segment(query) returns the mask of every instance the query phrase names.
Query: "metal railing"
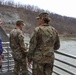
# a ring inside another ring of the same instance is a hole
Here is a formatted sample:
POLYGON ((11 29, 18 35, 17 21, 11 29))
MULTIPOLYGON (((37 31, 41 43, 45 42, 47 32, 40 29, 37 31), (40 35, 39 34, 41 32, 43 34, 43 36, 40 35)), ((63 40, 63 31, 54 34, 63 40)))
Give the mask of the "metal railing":
MULTIPOLYGON (((56 55, 58 55, 64 58, 62 59, 61 59, 57 57, 56 56, 55 61, 61 63, 59 64, 55 63, 54 66, 55 67, 63 71, 62 73, 66 73, 65 74, 66 75, 76 75, 76 56, 68 54, 62 52, 56 51, 56 53, 55 51, 56 55), (64 59, 65 57, 65 61, 64 59)), ((60 73, 62 75, 59 71, 57 72, 55 72, 59 74, 60 73)), ((64 75, 64 74, 63 74, 63 75, 64 75)))
MULTIPOLYGON (((56 51, 55 54, 55 58, 56 56, 54 66, 53 75, 76 75, 76 56, 67 54, 62 52, 56 51), (69 62, 69 60, 70 60, 70 61, 69 62), (73 62, 74 62, 74 63, 73 64, 73 62)), ((10 49, 9 42, 3 42, 2 45, 3 43, 4 52, 3 52, 5 57, 4 58, 2 65, 1 73, 13 72, 14 66, 14 62, 11 52, 13 50, 10 49)), ((32 72, 30 68, 27 69, 31 72, 32 72)))
POLYGON ((11 71, 12 73, 14 66, 14 62, 11 52, 12 52, 9 45, 9 42, 4 42, 2 43, 3 45, 4 52, 3 50, 4 55, 4 59, 2 63, 2 70, 0 71, 5 72, 11 71))

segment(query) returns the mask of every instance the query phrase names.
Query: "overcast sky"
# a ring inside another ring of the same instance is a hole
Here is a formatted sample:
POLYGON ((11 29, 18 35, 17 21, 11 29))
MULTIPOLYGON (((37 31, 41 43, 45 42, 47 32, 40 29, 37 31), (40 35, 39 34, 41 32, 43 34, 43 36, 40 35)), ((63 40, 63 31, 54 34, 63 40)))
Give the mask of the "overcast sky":
POLYGON ((37 6, 42 9, 46 10, 50 10, 49 11, 63 16, 74 17, 76 18, 76 0, 11 0, 9 1, 13 1, 17 3, 23 4, 27 4, 37 6))

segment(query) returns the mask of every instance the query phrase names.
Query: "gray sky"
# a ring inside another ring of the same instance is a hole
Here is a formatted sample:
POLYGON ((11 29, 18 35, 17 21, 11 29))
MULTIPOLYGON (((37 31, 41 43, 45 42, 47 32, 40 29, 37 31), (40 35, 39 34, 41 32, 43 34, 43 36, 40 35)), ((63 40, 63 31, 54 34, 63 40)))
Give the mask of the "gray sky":
MULTIPOLYGON (((76 6, 76 0, 10 0, 13 1, 17 3, 23 4, 27 4, 37 6, 42 9, 46 10, 50 10, 49 11, 63 16, 74 17, 76 18, 76 8, 75 10, 76 6)), ((8 0, 6 0, 6 1, 7 1, 8 0)))

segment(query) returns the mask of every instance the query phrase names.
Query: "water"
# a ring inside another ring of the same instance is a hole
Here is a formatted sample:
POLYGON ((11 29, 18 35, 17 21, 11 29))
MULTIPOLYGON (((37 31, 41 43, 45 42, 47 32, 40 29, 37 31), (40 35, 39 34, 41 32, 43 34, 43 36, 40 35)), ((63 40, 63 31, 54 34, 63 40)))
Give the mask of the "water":
POLYGON ((76 55, 76 38, 64 38, 66 39, 61 39, 60 42, 60 46, 61 44, 59 51, 65 52, 65 53, 73 55, 76 55))

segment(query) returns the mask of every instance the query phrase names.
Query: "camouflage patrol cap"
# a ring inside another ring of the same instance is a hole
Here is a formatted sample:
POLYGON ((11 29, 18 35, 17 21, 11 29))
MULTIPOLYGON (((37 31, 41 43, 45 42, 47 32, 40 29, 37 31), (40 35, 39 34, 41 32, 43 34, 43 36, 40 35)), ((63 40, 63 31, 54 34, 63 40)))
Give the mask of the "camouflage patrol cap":
POLYGON ((40 13, 37 18, 38 19, 43 17, 44 18, 48 18, 49 16, 49 14, 45 12, 41 13, 40 13))
POLYGON ((16 21, 16 23, 17 27, 18 26, 22 24, 23 25, 25 26, 24 22, 22 21, 24 20, 20 20, 16 21))
POLYGON ((44 12, 42 13, 40 13, 37 18, 37 19, 42 18, 43 18, 44 22, 48 22, 46 23, 50 22, 51 18, 50 18, 48 13, 44 12))

